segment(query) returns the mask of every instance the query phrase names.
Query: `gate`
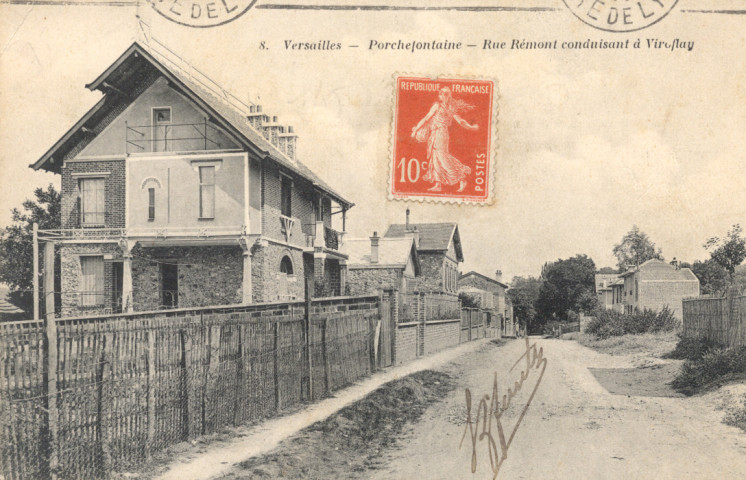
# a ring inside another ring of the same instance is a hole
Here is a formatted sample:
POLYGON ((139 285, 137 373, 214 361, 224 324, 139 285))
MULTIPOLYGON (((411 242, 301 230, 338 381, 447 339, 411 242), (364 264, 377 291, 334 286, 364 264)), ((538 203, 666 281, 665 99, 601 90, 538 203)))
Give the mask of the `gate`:
POLYGON ((395 323, 395 317, 392 313, 392 303, 389 298, 382 299, 380 308, 381 318, 381 325, 377 352, 378 356, 377 367, 380 368, 391 366, 393 363, 393 354, 394 331, 396 327, 395 323))

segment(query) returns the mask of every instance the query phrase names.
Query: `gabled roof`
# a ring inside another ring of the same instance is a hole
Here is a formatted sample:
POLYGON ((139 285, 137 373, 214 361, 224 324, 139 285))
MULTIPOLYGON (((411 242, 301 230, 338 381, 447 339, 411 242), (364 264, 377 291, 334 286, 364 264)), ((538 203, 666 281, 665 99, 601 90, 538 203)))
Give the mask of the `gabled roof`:
POLYGON ((238 139, 244 147, 258 156, 272 161, 310 181, 316 187, 324 191, 337 202, 347 208, 352 207, 352 203, 346 200, 298 160, 289 158, 271 143, 249 123, 246 112, 223 91, 219 92, 198 80, 199 74, 186 65, 178 65, 158 52, 150 46, 135 42, 110 66, 97 79, 85 86, 91 90, 100 90, 105 96, 35 163, 29 166, 37 170, 58 171, 62 164, 56 157, 69 151, 81 138, 85 133, 86 124, 92 124, 99 121, 115 108, 111 104, 137 82, 152 74, 154 69, 168 80, 171 86, 179 91, 209 114, 212 120, 238 139))
POLYGON ((371 263, 371 240, 368 238, 345 238, 342 247, 342 252, 349 256, 347 263, 349 268, 353 268, 362 266, 373 268, 398 268, 405 269, 410 257, 412 258, 415 270, 415 274, 418 275, 420 268, 419 261, 413 239, 409 237, 401 238, 379 238, 379 258, 377 263, 371 263))
POLYGON ((474 271, 470 271, 470 272, 460 275, 459 280, 461 280, 470 277, 477 277, 483 280, 499 286, 505 289, 509 289, 509 286, 495 279, 474 271))
POLYGON ((459 263, 463 261, 463 256, 457 223, 425 223, 413 224, 411 222, 408 226, 405 224, 391 224, 383 237, 402 237, 413 234, 415 227, 419 233, 419 242, 418 251, 447 251, 453 241, 453 243, 459 263))
POLYGON ((640 272, 644 275, 643 280, 653 281, 662 280, 699 281, 696 275, 688 268, 678 268, 670 264, 658 259, 650 259, 635 269, 631 269, 619 276, 626 277, 634 274, 640 272))

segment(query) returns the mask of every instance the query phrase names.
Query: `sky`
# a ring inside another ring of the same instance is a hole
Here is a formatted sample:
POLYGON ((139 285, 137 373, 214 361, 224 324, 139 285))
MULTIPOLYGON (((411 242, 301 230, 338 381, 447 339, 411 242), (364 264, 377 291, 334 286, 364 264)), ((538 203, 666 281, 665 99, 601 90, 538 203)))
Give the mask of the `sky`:
MULTIPOLYGON (((28 168, 101 97, 83 87, 110 65, 138 36, 156 39, 240 98, 256 103, 298 132, 298 157, 353 203, 347 227, 351 236, 368 236, 392 223, 403 223, 405 208, 411 208, 413 222, 458 222, 466 260, 460 269, 490 274, 499 268, 508 280, 515 275, 538 275, 545 262, 587 253, 599 267, 616 265, 611 249, 635 223, 660 247, 665 258, 692 261, 709 257, 702 245, 711 236, 724 235, 734 223, 746 224, 746 16, 686 13, 697 0, 681 0, 677 9, 659 23, 641 31, 624 34, 603 32, 579 22, 559 0, 537 0, 531 4, 557 7, 549 12, 291 11, 254 8, 235 21, 219 27, 198 29, 180 26, 156 14, 148 5, 138 7, 18 5, 0 4, 0 176, 4 181, 0 196, 0 227, 9 223, 11 211, 38 186, 59 185, 59 177, 28 168), (403 73, 427 76, 469 76, 496 80, 499 92, 493 206, 477 206, 395 201, 387 199, 394 75, 403 73), (693 40, 693 50, 472 50, 452 52, 369 51, 369 41, 452 40, 481 44, 485 40, 625 40, 693 40), (298 52, 284 49, 284 40, 317 42, 323 39, 361 46, 333 52, 298 52)), ((735 2, 720 0, 707 4, 727 8, 735 2)), ((388 4, 407 5, 415 2, 384 0, 388 4)), ((477 3, 521 4, 517 1, 477 3)))

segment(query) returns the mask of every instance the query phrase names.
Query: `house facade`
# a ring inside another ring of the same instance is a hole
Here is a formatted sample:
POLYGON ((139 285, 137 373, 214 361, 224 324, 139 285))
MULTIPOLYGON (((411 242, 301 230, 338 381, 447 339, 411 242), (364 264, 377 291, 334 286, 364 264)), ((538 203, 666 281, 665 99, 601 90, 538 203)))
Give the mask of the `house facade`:
POLYGON ((413 289, 420 274, 420 266, 418 256, 413 237, 387 238, 380 238, 375 231, 371 238, 345 238, 342 250, 348 257, 347 290, 350 295, 374 294, 384 290, 407 291, 413 289))
POLYGON ((405 224, 391 224, 385 234, 383 238, 397 238, 410 237, 414 239, 421 273, 417 281, 417 289, 421 291, 437 292, 456 295, 458 291, 459 264, 464 261, 458 226, 454 223, 422 223, 418 224, 410 223, 410 212, 407 208, 405 224))
POLYGON ((502 276, 502 272, 498 269, 495 274, 495 279, 474 271, 471 271, 459 277, 459 291, 468 291, 475 289, 491 293, 493 297, 492 303, 500 323, 502 332, 504 336, 515 336, 517 325, 514 318, 512 303, 505 293, 509 286, 501 282, 502 276))
POLYGON ((332 215, 341 214, 341 224, 350 204, 296 158, 296 136, 291 128, 280 124, 257 105, 246 106, 188 67, 149 46, 135 43, 86 88, 104 95, 55 145, 30 167, 60 174, 62 187, 62 230, 41 232, 41 239, 58 243, 61 257, 62 314, 66 316, 107 311, 143 311, 159 309, 288 300, 303 297, 306 281, 316 296, 338 295, 345 290, 347 256, 338 249, 344 232, 332 229, 332 215))
POLYGON ((631 313, 637 310, 650 309, 658 311, 667 306, 678 320, 683 320, 682 303, 683 298, 699 296, 700 292, 700 284, 698 279, 690 269, 680 267, 679 263, 670 264, 657 259, 652 259, 645 262, 638 267, 631 268, 619 276, 621 282, 615 289, 621 293, 624 312, 631 313))
POLYGON ((612 309, 613 305, 613 298, 611 285, 618 280, 618 274, 595 274, 595 291, 597 296, 599 307, 606 309, 612 309))

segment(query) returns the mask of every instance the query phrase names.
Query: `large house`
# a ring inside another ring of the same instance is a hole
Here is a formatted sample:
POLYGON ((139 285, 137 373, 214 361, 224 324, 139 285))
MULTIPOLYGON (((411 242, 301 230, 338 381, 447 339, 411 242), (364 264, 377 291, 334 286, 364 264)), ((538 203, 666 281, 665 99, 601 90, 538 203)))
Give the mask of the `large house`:
POLYGON ((420 264, 413 236, 386 238, 380 238, 375 231, 371 238, 345 238, 344 245, 342 250, 349 258, 347 264, 348 271, 347 282, 347 290, 350 295, 357 295, 375 293, 385 290, 409 291, 416 286, 416 280, 420 274, 420 264))
POLYGON ((618 276, 620 281, 611 285, 613 294, 612 301, 623 306, 624 313, 631 313, 637 310, 650 309, 658 311, 667 306, 680 321, 683 317, 682 302, 684 298, 699 296, 700 292, 700 284, 698 279, 689 268, 681 268, 678 262, 667 263, 657 259, 652 259, 643 263, 638 267, 632 267, 618 276))
POLYGON ((350 203, 296 158, 296 135, 257 105, 246 106, 189 66, 147 45, 135 43, 86 88, 103 93, 102 98, 31 167, 62 175, 62 231, 41 232, 42 239, 60 244, 63 315, 233 304, 302 298, 307 280, 316 296, 337 295, 345 291, 346 257, 339 249, 342 233, 332 229, 332 215, 341 214, 342 225, 350 203))
POLYGON ((420 266, 421 274, 417 281, 417 289, 421 291, 441 292, 456 295, 458 290, 459 263, 463 262, 463 256, 461 242, 457 223, 410 223, 410 210, 406 210, 406 224, 391 224, 385 234, 383 238, 394 238, 413 237, 415 244, 420 266))

